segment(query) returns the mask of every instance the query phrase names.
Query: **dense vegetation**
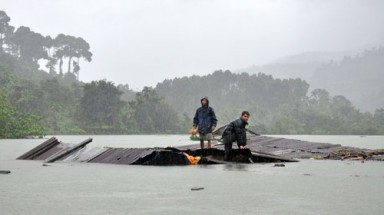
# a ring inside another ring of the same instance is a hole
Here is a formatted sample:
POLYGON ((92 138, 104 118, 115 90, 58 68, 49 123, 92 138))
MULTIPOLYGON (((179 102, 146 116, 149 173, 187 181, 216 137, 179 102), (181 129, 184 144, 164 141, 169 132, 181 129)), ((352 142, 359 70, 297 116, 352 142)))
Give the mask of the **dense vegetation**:
POLYGON ((306 82, 299 79, 288 79, 280 80, 260 73, 256 75, 250 75, 246 73, 236 74, 226 71, 217 71, 210 75, 201 77, 197 76, 180 78, 169 80, 159 83, 155 89, 170 103, 178 110, 187 111, 190 116, 201 97, 206 95, 210 97, 210 103, 215 109, 219 119, 219 124, 225 124, 239 115, 242 109, 247 109, 252 113, 250 123, 252 128, 261 133, 278 134, 384 134, 384 124, 383 117, 384 109, 377 109, 374 114, 361 112, 345 97, 340 95, 332 97, 326 90, 318 89, 308 92, 309 86, 306 82))
POLYGON ((24 137, 38 135, 44 135, 44 128, 37 123, 39 121, 39 117, 28 113, 24 113, 16 111, 14 107, 9 103, 6 96, 0 94, 0 138, 11 138, 24 137))
POLYGON ((3 84, 0 90, 2 104, 0 107, 0 123, 4 126, 0 128, 0 137, 11 137, 40 136, 44 134, 126 134, 181 133, 190 127, 191 118, 182 114, 177 113, 151 88, 145 87, 142 92, 136 93, 135 98, 129 102, 123 101, 121 97, 122 91, 119 90, 122 86, 116 86, 111 82, 105 80, 95 81, 83 84, 80 83, 69 86, 62 84, 56 79, 50 79, 41 81, 37 83, 23 79, 18 78, 0 66, 0 79, 3 84), (17 124, 23 124, 27 135, 19 131, 17 135, 12 133, 16 132, 17 124), (15 116, 24 116, 26 121, 21 121, 22 117, 15 116), (32 127, 26 122, 34 122, 32 127), (15 114, 7 114, 10 112, 15 114))
POLYGON ((299 78, 304 80, 310 84, 311 89, 318 89, 316 88, 326 89, 330 94, 337 95, 342 95, 352 102, 355 106, 361 110, 373 112, 376 109, 384 107, 384 85, 382 84, 384 81, 383 71, 384 65, 384 47, 377 47, 366 50, 345 52, 311 52, 298 55, 289 56, 267 65, 251 67, 240 71, 252 74, 256 74, 260 72, 272 75, 276 78, 299 78))
POLYGON ((194 112, 200 104, 200 99, 204 96, 209 96, 211 105, 215 110, 219 120, 219 125, 223 125, 238 117, 243 109, 251 111, 250 127, 260 134, 384 134, 384 109, 378 109, 373 113, 363 113, 356 109, 349 100, 342 96, 331 96, 326 90, 318 89, 308 92, 309 84, 299 79, 277 79, 261 73, 252 75, 246 73, 236 74, 229 71, 217 71, 209 75, 178 78, 163 81, 154 88, 146 87, 140 92, 133 92, 128 85, 118 85, 106 80, 93 81, 89 83, 81 83, 77 79, 80 70, 79 59, 91 60, 92 53, 88 44, 84 39, 60 34, 53 40, 32 31, 26 27, 15 28, 9 25, 10 18, 1 10, 0 13, 0 138, 17 138, 29 136, 42 136, 46 134, 159 134, 186 133, 191 126, 194 112), (39 70, 39 63, 42 59, 46 61, 48 71, 39 70), (64 62, 68 62, 65 73, 62 67, 64 62))

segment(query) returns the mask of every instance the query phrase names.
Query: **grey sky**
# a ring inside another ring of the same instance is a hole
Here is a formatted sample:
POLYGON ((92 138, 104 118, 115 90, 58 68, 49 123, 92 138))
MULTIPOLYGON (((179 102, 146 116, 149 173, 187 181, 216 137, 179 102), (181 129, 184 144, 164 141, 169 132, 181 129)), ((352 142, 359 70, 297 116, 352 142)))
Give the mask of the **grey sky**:
POLYGON ((94 55, 91 63, 81 62, 80 80, 86 81, 106 79, 117 84, 127 84, 135 90, 141 90, 143 86, 154 86, 165 79, 187 76, 208 74, 218 69, 227 69, 234 70, 255 65, 262 65, 283 56, 310 51, 341 51, 361 48, 373 45, 384 45, 384 0, 209 0, 0 0, 0 10, 4 10, 11 18, 11 23, 14 27, 27 26, 36 32, 53 37, 60 33, 84 38, 91 46, 91 51, 94 55))

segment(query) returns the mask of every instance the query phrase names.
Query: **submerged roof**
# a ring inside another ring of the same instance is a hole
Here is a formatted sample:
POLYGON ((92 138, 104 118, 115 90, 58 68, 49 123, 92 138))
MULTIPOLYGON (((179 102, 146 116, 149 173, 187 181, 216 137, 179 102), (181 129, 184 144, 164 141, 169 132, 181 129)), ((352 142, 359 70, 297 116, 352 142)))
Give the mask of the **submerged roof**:
MULTIPOLYGON (((178 165, 201 164, 213 164, 228 163, 223 161, 224 153, 224 146, 218 142, 213 143, 214 148, 210 149, 200 149, 200 144, 187 145, 174 148, 115 148, 105 147, 101 148, 97 147, 91 148, 87 146, 93 140, 89 138, 78 144, 73 144, 63 143, 52 137, 19 157, 18 159, 29 160, 42 160, 47 163, 56 161, 69 162, 106 163, 114 164, 137 165, 178 165)), ((250 133, 247 136, 247 149, 233 149, 231 152, 231 160, 228 162, 243 163, 274 162, 292 162, 296 159, 314 158, 329 159, 342 159, 350 157, 361 157, 364 159, 370 159, 383 160, 383 157, 376 155, 384 155, 384 150, 370 150, 343 146, 335 144, 311 142, 291 139, 262 136, 250 133)))
MULTIPOLYGON (((68 162, 108 163, 113 164, 140 165, 178 165, 201 164, 213 164, 228 163, 223 161, 224 151, 216 148, 208 149, 187 148, 183 149, 179 148, 111 148, 107 147, 101 148, 88 148, 87 144, 93 140, 90 138, 78 144, 74 144, 62 143, 53 137, 20 156, 18 159, 29 160, 42 160, 47 163, 59 161, 68 162)), ((243 163, 266 162, 291 162, 296 160, 292 159, 265 153, 259 153, 253 152, 249 149, 243 150, 235 149, 231 151, 231 159, 229 162, 243 163)))

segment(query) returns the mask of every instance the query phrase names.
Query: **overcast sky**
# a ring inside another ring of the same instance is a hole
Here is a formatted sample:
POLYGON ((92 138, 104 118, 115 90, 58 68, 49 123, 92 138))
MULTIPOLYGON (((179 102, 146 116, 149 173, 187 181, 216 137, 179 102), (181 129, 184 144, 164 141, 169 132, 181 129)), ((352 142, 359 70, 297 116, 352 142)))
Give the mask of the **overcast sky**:
POLYGON ((106 79, 117 84, 128 84, 133 90, 140 90, 145 86, 154 86, 165 79, 194 75, 205 75, 219 69, 235 70, 255 65, 263 65, 283 56, 311 51, 344 51, 384 44, 384 0, 0 0, 0 10, 4 10, 11 19, 10 24, 15 27, 26 26, 32 30, 45 36, 55 37, 60 33, 83 38, 90 44, 93 55, 92 63, 81 61, 80 80, 87 82, 94 80, 106 79))

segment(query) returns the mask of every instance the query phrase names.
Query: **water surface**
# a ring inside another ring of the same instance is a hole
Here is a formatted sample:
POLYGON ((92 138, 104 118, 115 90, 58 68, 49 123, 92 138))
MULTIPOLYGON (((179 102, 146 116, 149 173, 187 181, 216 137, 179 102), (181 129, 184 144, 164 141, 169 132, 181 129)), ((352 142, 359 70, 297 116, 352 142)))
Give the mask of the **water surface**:
MULTIPOLYGON (((384 214, 382 199, 384 195, 384 162, 378 162, 305 160, 295 163, 287 163, 285 167, 273 167, 274 164, 257 164, 182 166, 167 167, 77 163, 54 163, 44 167, 41 161, 23 161, 14 159, 44 141, 44 140, 0 140, 0 170, 12 170, 11 175, 0 175, 0 214, 7 214, 384 214), (191 191, 191 187, 203 187, 203 190, 191 191)), ((177 146, 191 143, 186 135, 125 135, 120 136, 91 136, 94 141, 88 147, 152 147, 177 146)), ((288 138, 355 146, 365 148, 384 148, 384 136, 283 136, 288 138)), ((90 136, 55 136, 61 141, 71 143, 81 142, 90 136)))

